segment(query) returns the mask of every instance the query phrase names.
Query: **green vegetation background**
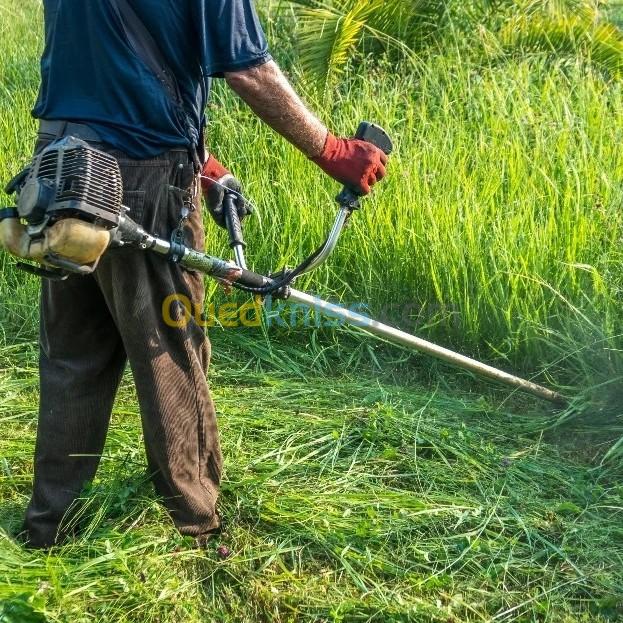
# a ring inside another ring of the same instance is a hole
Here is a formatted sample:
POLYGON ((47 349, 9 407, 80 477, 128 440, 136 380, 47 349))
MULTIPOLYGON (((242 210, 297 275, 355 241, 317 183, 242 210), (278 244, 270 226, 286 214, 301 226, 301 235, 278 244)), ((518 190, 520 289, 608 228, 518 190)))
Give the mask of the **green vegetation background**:
MULTIPOLYGON (((284 335, 259 331, 212 331, 216 356, 213 380, 227 459, 222 508, 229 526, 222 538, 233 554, 223 561, 213 549, 198 553, 176 535, 145 480, 137 409, 129 378, 120 397, 99 478, 85 497, 86 536, 47 555, 27 553, 13 541, 30 489, 36 410, 36 353, 37 281, 16 271, 12 258, 0 257, 0 621, 154 621, 614 621, 622 618, 621 444, 621 256, 622 84, 584 60, 555 63, 539 54, 478 65, 449 51, 424 57, 415 65, 392 57, 349 69, 324 93, 302 77, 290 43, 292 22, 271 2, 265 17, 273 47, 314 106, 338 133, 351 134, 361 118, 385 124, 398 145, 389 180, 357 216, 330 264, 300 285, 349 304, 363 302, 409 331, 560 387, 577 399, 562 416, 421 359, 340 331, 300 330, 284 335)), ((241 177, 258 210, 247 229, 252 257, 258 270, 294 263, 313 248, 332 221, 335 186, 262 124, 221 85, 216 85, 209 138, 217 155, 241 177)), ((0 171, 6 180, 28 161, 36 127, 28 114, 37 92, 41 10, 36 1, 0 0, 0 171)), ((226 254, 223 236, 208 223, 211 250, 226 254)))

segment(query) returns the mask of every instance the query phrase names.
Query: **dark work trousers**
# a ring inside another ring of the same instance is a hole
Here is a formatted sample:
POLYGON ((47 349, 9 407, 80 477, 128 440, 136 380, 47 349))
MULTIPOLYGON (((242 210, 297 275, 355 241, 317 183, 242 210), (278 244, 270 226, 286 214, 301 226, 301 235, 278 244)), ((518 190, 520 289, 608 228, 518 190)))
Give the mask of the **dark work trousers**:
MULTIPOLYGON (((204 302, 203 277, 181 268, 156 255, 129 248, 108 250, 93 276, 72 276, 63 282, 42 281, 40 328, 40 407, 35 456, 34 490, 25 518, 26 537, 32 547, 45 547, 62 540, 81 492, 94 478, 104 445, 115 396, 126 364, 129 360, 139 400, 149 473, 178 530, 183 534, 197 536, 215 530, 219 524, 216 506, 222 463, 215 413, 206 378, 211 348, 204 331, 195 318, 180 327, 164 320, 163 303, 170 295, 180 294, 199 306, 204 302)), ((167 239, 179 222, 183 204, 194 183, 193 166, 186 151, 174 150, 154 159, 135 161, 117 152, 124 183, 124 204, 130 208, 130 216, 148 230, 167 239)), ((204 237, 200 201, 197 197, 186 227, 186 242, 203 249, 204 237)), ((180 304, 177 312, 183 318, 189 317, 180 304)))

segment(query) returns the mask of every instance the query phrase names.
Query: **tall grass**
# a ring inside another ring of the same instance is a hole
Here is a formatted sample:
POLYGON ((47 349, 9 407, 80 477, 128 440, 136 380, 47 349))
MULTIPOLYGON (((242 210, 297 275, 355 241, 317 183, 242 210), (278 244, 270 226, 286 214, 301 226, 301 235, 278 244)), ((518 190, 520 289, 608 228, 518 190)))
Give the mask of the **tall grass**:
MULTIPOLYGON (((347 78, 329 98, 317 95, 299 75, 298 86, 331 127, 340 134, 352 133, 361 119, 372 119, 386 126, 397 143, 388 178, 357 214, 330 262, 297 285, 346 304, 365 304, 372 314, 445 345, 561 388, 576 399, 561 421, 581 415, 614 436, 621 424, 620 389, 623 376, 621 245, 623 226, 621 199, 623 94, 620 82, 609 82, 581 62, 552 66, 551 61, 506 62, 482 68, 451 55, 431 59, 416 72, 376 63, 347 78)), ((267 270, 296 263, 316 246, 332 223, 337 186, 253 116, 222 84, 215 84, 209 133, 212 150, 240 177, 258 210, 247 226, 250 260, 256 269, 267 270)), ((42 42, 29 18, 41 15, 38 3, 3 0, 1 30, 4 50, 0 96, 0 169, 7 180, 29 157, 35 126, 28 114, 38 86, 37 56, 42 42)), ((283 330, 212 333, 219 343, 240 348, 250 357, 301 369, 351 369, 363 363, 404 374, 408 366, 386 363, 397 356, 388 346, 373 350, 365 340, 356 342, 310 327, 299 329, 277 350, 265 339, 275 339, 283 330)), ((37 315, 37 280, 15 271, 13 261, 0 253, 0 330, 9 340, 34 338, 37 315)), ((223 233, 207 221, 209 250, 227 255, 223 233)), ((273 38, 283 39, 284 22, 268 21, 273 38)), ((285 50, 286 65, 296 70, 290 50, 285 50)), ((210 298, 223 298, 213 285, 210 298)))
MULTIPOLYGON (((388 179, 356 217, 331 262, 302 285, 349 302, 369 302, 372 311, 385 310, 408 330, 416 330, 489 359, 502 358, 525 369, 537 369, 556 360, 570 338, 579 347, 593 348, 594 339, 612 338, 607 348, 618 348, 614 335, 620 333, 621 198, 623 97, 620 83, 607 83, 580 65, 558 71, 521 63, 475 70, 452 59, 437 58, 416 75, 392 74, 392 67, 367 71, 345 83, 331 102, 312 102, 337 133, 351 133, 362 118, 374 119, 386 126, 398 144, 388 179)), ((256 267, 266 269, 297 261, 322 237, 334 214, 332 198, 338 188, 286 143, 278 139, 224 88, 217 86, 211 113, 210 140, 212 148, 242 179, 259 212, 248 224, 250 254, 256 267)), ((28 114, 37 87, 36 57, 40 40, 25 25, 33 4, 3 1, 2 35, 5 51, 0 98, 3 178, 17 171, 30 152, 34 126, 28 114)), ((3 256, 3 293, 2 326, 23 326, 32 319, 35 281, 16 274, 3 256)), ((209 224, 209 246, 225 253, 224 236, 209 224)), ((565 360, 566 370, 581 369, 582 351, 565 360)))
MULTIPOLYGON (((349 82, 323 115, 341 133, 352 132, 359 118, 373 118, 386 125, 398 144, 389 179, 357 216, 329 265, 302 285, 349 302, 364 301, 377 313, 383 311, 407 328, 487 359, 496 359, 525 370, 547 369, 561 380, 588 382, 586 363, 606 347, 607 374, 618 373, 621 364, 613 349, 620 348, 621 317, 619 299, 620 286, 621 190, 620 118, 623 102, 619 84, 608 84, 579 66, 565 72, 536 71, 527 63, 474 72, 439 58, 420 75, 386 80, 386 70, 349 82), (561 366, 549 367, 562 356, 561 366)), ((333 215, 331 200, 336 189, 287 145, 273 142, 269 131, 253 120, 224 93, 219 91, 211 136, 216 149, 240 173, 261 210, 248 227, 251 253, 257 267, 295 262, 321 238, 333 215)))

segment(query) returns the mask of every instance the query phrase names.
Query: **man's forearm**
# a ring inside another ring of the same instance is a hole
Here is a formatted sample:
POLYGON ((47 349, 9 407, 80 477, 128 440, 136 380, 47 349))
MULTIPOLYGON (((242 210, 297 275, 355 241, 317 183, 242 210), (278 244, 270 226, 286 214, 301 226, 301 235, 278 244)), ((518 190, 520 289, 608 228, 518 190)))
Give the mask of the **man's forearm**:
POLYGON ((323 151, 328 133, 326 126, 307 108, 276 64, 272 61, 244 71, 225 73, 225 77, 228 84, 252 109, 260 118, 309 157, 318 156, 323 151))

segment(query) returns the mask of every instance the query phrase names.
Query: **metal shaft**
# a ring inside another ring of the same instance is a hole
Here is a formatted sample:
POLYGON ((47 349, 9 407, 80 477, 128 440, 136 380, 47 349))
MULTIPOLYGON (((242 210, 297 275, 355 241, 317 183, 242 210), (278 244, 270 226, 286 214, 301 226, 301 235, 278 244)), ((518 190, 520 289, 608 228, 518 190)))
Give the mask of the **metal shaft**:
POLYGON ((246 269, 247 267, 246 260, 244 252, 244 248, 240 245, 236 245, 234 248, 235 258, 236 264, 241 268, 246 269))
POLYGON ((524 379, 520 378, 437 345, 400 330, 316 297, 300 291, 292 290, 289 300, 309 307, 318 310, 331 317, 339 318, 356 327, 392 342, 422 352, 456 366, 489 378, 522 391, 563 406, 568 400, 561 394, 524 379))
MULTIPOLYGON (((483 363, 477 361, 403 331, 303 292, 292 289, 288 300, 307 306, 331 317, 340 319, 367 332, 402 346, 422 352, 456 366, 486 377, 522 391, 560 405, 567 404, 567 399, 561 394, 483 363)), ((242 277, 246 267, 244 244, 237 242, 232 245, 235 254, 237 265, 185 247, 180 263, 195 270, 225 281, 236 281, 242 277)), ((133 242, 141 248, 165 255, 169 253, 171 245, 166 241, 150 235, 128 218, 124 218, 120 224, 120 229, 128 242, 133 242)), ((268 280, 251 272, 246 278, 252 277, 263 283, 268 280)))

